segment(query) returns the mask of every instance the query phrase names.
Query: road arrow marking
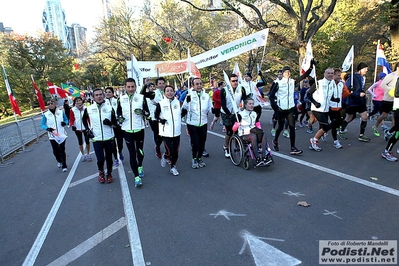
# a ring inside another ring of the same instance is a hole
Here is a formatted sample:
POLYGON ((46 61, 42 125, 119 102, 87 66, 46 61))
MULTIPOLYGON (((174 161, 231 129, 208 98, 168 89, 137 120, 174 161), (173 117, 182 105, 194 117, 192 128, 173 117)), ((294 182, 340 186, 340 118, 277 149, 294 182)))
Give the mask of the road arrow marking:
POLYGON ((266 240, 285 241, 281 239, 278 239, 259 237, 251 235, 248 231, 243 231, 242 236, 244 240, 243 246, 239 254, 241 255, 244 251, 248 244, 251 252, 255 262, 256 266, 280 266, 282 265, 287 266, 291 266, 297 265, 302 263, 301 261, 291 256, 268 244, 261 240, 262 239, 266 240))
POLYGON ((285 194, 289 196, 297 196, 295 197, 305 196, 305 194, 301 194, 300 192, 294 192, 296 193, 289 191, 287 192, 283 192, 283 194, 285 194))
POLYGON ((335 211, 331 212, 325 209, 323 210, 327 213, 324 213, 324 215, 331 215, 337 218, 342 219, 342 218, 336 215, 337 211, 335 211))
POLYGON ((215 217, 214 218, 218 217, 219 216, 223 216, 228 220, 230 220, 229 216, 247 216, 244 214, 237 214, 230 212, 229 212, 225 210, 220 210, 218 213, 214 214, 209 214, 215 217))

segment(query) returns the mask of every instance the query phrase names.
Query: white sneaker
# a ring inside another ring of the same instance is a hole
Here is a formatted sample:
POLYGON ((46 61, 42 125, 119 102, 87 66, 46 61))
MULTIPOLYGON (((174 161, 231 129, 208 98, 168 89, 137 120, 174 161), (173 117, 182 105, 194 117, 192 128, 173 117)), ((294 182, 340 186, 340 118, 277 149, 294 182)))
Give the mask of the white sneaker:
POLYGON ((322 150, 318 145, 318 140, 317 142, 314 138, 310 138, 310 140, 311 148, 316 151, 320 151, 322 150))
POLYGON ((62 171, 63 172, 67 172, 68 169, 67 168, 63 168, 62 171))
POLYGON ((174 167, 170 169, 170 173, 175 176, 178 176, 179 174, 179 173, 176 168, 177 167, 174 167))
POLYGON ((87 159, 86 155, 82 155, 82 157, 81 162, 85 162, 87 159))
POLYGON ((62 164, 61 163, 57 163, 57 167, 60 168, 61 168, 62 164))
POLYGON ((160 161, 161 167, 165 167, 167 162, 165 158, 164 159, 164 155, 162 155, 162 157, 160 161))
POLYGON ((88 155, 87 153, 86 158, 89 163, 90 161, 91 163, 92 159, 89 153, 88 155))
POLYGON ((333 145, 335 149, 336 148, 338 149, 342 148, 342 146, 339 141, 340 140, 335 140, 333 145))
POLYGON ((229 150, 225 147, 227 146, 223 146, 224 152, 225 157, 227 158, 231 157, 230 156, 229 150))

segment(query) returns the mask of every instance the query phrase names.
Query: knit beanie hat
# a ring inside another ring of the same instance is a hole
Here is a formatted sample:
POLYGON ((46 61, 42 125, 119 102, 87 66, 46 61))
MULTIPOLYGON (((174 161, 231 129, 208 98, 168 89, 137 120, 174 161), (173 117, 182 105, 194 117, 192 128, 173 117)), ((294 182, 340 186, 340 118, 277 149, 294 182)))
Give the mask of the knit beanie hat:
POLYGON ((357 67, 357 71, 359 71, 364 68, 368 67, 368 65, 362 62, 360 63, 359 63, 357 67))

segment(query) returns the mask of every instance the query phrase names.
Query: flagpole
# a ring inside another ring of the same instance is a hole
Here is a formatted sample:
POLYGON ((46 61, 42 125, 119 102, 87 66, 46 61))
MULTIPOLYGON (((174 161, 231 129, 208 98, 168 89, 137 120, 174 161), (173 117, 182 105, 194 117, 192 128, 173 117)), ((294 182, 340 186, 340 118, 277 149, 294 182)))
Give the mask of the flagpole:
POLYGON ((377 82, 376 81, 377 76, 377 72, 378 64, 377 66, 378 62, 378 49, 380 45, 380 40, 378 40, 376 52, 375 68, 374 75, 374 81, 373 83, 377 82))

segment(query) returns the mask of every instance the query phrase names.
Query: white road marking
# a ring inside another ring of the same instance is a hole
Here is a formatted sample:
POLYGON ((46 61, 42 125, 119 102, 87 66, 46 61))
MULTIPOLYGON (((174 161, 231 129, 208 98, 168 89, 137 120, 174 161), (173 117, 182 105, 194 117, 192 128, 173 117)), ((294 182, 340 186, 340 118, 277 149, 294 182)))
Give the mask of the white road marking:
POLYGON ((283 194, 285 194, 289 196, 294 196, 298 197, 301 196, 305 196, 305 194, 301 194, 300 192, 294 192, 296 193, 289 191, 287 192, 283 192, 283 194))
POLYGON ((123 199, 125 213, 127 220, 127 229, 130 242, 130 246, 133 260, 133 266, 146 266, 144 259, 140 238, 139 233, 137 222, 134 211, 132 200, 130 194, 125 172, 123 165, 118 167, 118 170, 120 182, 123 199))
POLYGON ((243 214, 237 214, 230 212, 229 212, 225 210, 220 210, 218 213, 214 214, 209 214, 211 215, 215 216, 213 217, 215 218, 219 216, 223 216, 228 220, 230 220, 229 216, 240 216, 242 217, 247 215, 243 214))
MULTIPOLYGON (((332 169, 328 168, 315 164, 298 159, 292 156, 288 156, 274 151, 272 155, 278 157, 300 164, 317 170, 351 181, 380 191, 391 194, 395 196, 399 196, 399 190, 395 189, 385 186, 374 183, 357 177, 340 172, 332 169)), ((208 133, 219 137, 224 138, 224 135, 210 131, 208 131, 208 133)))
POLYGON ((35 241, 23 263, 23 266, 30 266, 34 264, 43 244, 52 225, 56 215, 62 202, 64 198, 68 188, 74 175, 81 158, 81 154, 80 151, 65 181, 63 186, 60 191, 40 231, 35 241))
POLYGON ((325 209, 323 210, 327 213, 322 213, 325 215, 331 215, 342 220, 342 218, 336 215, 337 211, 335 211, 331 212, 325 209))
POLYGON ((293 257, 270 245, 259 239, 265 239, 279 241, 285 241, 281 239, 270 239, 251 235, 249 232, 243 230, 242 235, 244 242, 243 246, 239 254, 242 255, 247 245, 250 247, 250 250, 255 262, 256 266, 279 266, 283 265, 288 266, 301 264, 301 261, 293 257))
POLYGON ((83 242, 62 256, 47 265, 50 266, 56 266, 67 265, 77 259, 103 241, 118 231, 126 226, 126 217, 121 217, 121 218, 99 232, 93 236, 83 242))

